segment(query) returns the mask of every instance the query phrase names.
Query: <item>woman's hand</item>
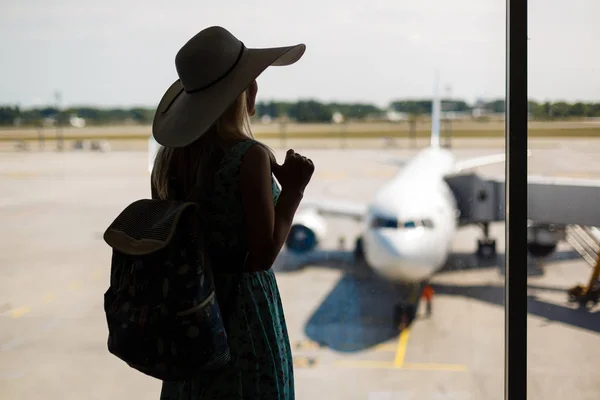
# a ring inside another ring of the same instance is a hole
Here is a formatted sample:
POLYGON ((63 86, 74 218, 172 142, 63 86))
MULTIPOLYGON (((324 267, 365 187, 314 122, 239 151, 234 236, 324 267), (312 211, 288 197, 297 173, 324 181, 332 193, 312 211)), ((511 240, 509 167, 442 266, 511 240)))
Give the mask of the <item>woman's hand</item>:
POLYGON ((272 171, 284 190, 298 191, 302 193, 310 181, 314 172, 315 167, 312 161, 291 149, 289 149, 286 154, 285 162, 281 165, 278 165, 276 161, 272 159, 272 171))

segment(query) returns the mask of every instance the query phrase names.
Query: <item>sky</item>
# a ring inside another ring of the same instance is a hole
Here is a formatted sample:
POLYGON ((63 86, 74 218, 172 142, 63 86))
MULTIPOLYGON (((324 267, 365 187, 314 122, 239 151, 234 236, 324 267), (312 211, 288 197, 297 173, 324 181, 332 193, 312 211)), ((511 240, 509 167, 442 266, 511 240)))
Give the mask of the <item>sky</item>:
MULTIPOLYGON (((192 0, 3 0, 0 5, 0 103, 29 107, 55 103, 55 91, 61 92, 61 106, 86 105, 108 107, 156 106, 165 90, 177 77, 174 62, 175 54, 187 40, 204 28, 214 25, 223 26, 249 47, 281 46, 303 43, 308 47, 304 57, 293 66, 268 68, 259 78, 259 101, 313 99, 324 101, 361 102, 384 106, 394 99, 431 97, 435 70, 439 71, 442 94, 467 101, 502 98, 505 94, 505 2, 498 0, 310 0, 294 1, 268 0, 216 0, 212 2, 192 0)), ((600 3, 596 0, 529 0, 529 97, 541 101, 600 101, 600 54, 595 43, 600 34, 596 16, 600 14, 600 3)))

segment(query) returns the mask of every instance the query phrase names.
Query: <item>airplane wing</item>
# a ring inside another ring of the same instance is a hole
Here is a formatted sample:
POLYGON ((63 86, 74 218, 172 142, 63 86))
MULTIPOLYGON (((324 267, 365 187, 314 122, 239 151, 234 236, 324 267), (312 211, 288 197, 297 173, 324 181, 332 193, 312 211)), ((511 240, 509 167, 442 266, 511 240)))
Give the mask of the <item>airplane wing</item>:
MULTIPOLYGON (((478 157, 459 161, 455 164, 455 168, 453 173, 460 173, 471 169, 493 164, 498 163, 502 163, 506 160, 505 153, 501 153, 497 154, 478 157)), ((531 155, 531 150, 528 150, 528 157, 532 156, 531 155)))
POLYGON ((505 162, 505 153, 501 153, 492 155, 477 157, 459 161, 456 162, 455 166, 454 173, 460 173, 465 171, 471 169, 492 164, 505 162))
POLYGON ((308 209, 316 211, 319 214, 323 216, 344 217, 351 218, 357 220, 361 220, 366 216, 367 210, 367 204, 345 200, 326 198, 319 198, 318 197, 307 199, 302 201, 299 207, 300 210, 308 209))

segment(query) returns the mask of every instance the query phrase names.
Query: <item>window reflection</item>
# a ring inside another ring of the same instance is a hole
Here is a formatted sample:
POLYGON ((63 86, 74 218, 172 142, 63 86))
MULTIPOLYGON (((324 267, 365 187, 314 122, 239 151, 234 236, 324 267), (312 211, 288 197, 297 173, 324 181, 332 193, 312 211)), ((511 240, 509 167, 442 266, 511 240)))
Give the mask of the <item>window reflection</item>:
MULTIPOLYGON (((501 399, 503 390, 504 332, 503 222, 486 220, 480 215, 501 214, 491 198, 466 185, 461 192, 447 185, 448 175, 476 173, 501 182, 504 177, 503 162, 488 163, 504 151, 505 5, 504 0, 427 0, 419 2, 310 0, 294 3, 266 0, 258 3, 184 1, 178 9, 164 2, 124 2, 106 0, 92 7, 70 0, 39 3, 15 2, 0 14, 3 59, 0 76, 0 171, 3 187, 0 212, 7 233, 0 245, 2 272, 0 347, 6 367, 0 365, 0 398, 36 398, 41 391, 56 399, 89 397, 92 392, 103 398, 158 398, 159 383, 133 372, 106 352, 106 327, 100 304, 108 281, 107 250, 99 233, 126 203, 149 194, 148 166, 156 149, 148 140, 158 95, 176 79, 173 60, 178 48, 201 28, 222 24, 250 47, 307 43, 304 58, 291 68, 271 68, 258 78, 258 100, 251 120, 254 136, 274 150, 280 165, 290 147, 313 159, 317 169, 304 198, 335 197, 360 204, 335 206, 331 217, 312 210, 298 214, 286 244, 273 268, 280 288, 291 347, 296 399, 501 399), (393 196, 417 196, 415 213, 383 211, 369 220, 362 207, 404 170, 416 177, 393 196), (48 377, 49 365, 58 375, 72 377, 78 385, 63 385, 48 377), (470 203, 481 207, 459 215, 454 208, 468 209, 470 203), (369 230, 390 240, 375 243, 369 230), (102 365, 98 372, 78 365, 102 365), (29 363, 33 350, 39 362, 29 363)), ((538 372, 554 362, 546 356, 532 364, 534 377, 550 400, 563 374, 582 374, 596 366, 595 338, 569 331, 575 341, 564 343, 562 333, 542 331, 546 319, 537 319, 539 351, 549 342, 578 354, 575 343, 589 344, 589 357, 562 369, 538 372)), ((568 62, 584 35, 581 30, 566 43, 559 41, 562 21, 556 20, 532 37, 532 44, 550 32, 568 56, 536 64, 552 70, 553 79, 543 82, 548 89, 578 77, 568 62)), ((580 106, 568 113, 563 104, 548 106, 565 93, 543 92, 531 107, 532 117, 597 115, 595 106, 580 106)), ((552 157, 560 166, 562 154, 556 149, 552 157)), ((582 156, 573 163, 587 163, 592 156, 582 156)), ((556 147, 548 137, 541 147, 556 147)), ((326 209, 330 203, 318 200, 318 208, 326 209)), ((580 53, 592 58, 594 48, 580 53)))
POLYGON ((598 281, 600 240, 596 227, 600 224, 595 203, 600 193, 597 180, 600 176, 596 154, 600 148, 598 114, 600 107, 597 72, 593 65, 598 63, 593 37, 597 37, 600 32, 595 15, 600 12, 600 4, 591 0, 569 2, 529 0, 528 52, 529 56, 529 131, 528 146, 532 153, 529 162, 529 182, 528 195, 534 206, 529 209, 528 244, 530 260, 528 267, 528 368, 527 372, 529 398, 560 399, 566 396, 585 399, 597 397, 600 379, 595 371, 600 367, 600 321, 598 317, 598 281), (554 383, 560 378, 562 384, 554 383))

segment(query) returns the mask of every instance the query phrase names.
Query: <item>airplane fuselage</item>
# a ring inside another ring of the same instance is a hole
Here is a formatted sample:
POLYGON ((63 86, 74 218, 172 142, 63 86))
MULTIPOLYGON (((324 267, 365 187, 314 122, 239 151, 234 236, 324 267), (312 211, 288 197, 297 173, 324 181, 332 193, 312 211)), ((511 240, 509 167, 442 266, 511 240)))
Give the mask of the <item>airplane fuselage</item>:
POLYGON ((405 282, 423 282, 443 266, 448 256, 454 235, 457 229, 457 208, 455 199, 444 178, 453 168, 456 160, 450 151, 437 147, 431 147, 422 151, 414 158, 389 182, 377 191, 369 207, 363 230, 363 250, 366 261, 375 271, 389 280, 405 282))

